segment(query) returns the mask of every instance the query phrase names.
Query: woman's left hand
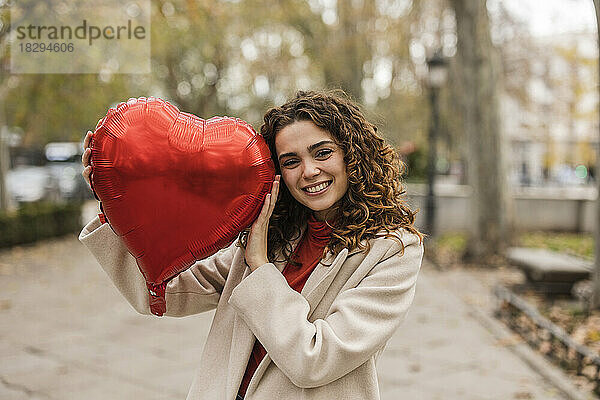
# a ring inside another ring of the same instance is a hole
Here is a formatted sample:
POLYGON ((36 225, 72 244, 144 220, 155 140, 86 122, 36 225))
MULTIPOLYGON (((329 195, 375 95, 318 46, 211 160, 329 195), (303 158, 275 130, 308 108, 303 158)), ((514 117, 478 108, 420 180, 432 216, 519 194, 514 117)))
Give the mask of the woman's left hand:
POLYGON ((271 193, 266 195, 262 209, 259 215, 252 225, 248 238, 246 247, 245 256, 246 263, 252 271, 269 262, 267 256, 267 242, 269 222, 277 200, 280 181, 280 175, 276 175, 275 179, 273 182, 271 193))

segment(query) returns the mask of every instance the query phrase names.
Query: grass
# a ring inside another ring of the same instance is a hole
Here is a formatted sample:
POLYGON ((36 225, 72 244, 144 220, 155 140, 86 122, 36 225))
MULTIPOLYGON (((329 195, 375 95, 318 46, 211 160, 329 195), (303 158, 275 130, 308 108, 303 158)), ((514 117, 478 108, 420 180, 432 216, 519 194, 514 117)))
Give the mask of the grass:
POLYGON ((517 242, 519 246, 527 247, 544 248, 550 250, 569 254, 591 260, 594 258, 594 239, 592 234, 584 233, 548 232, 538 231, 533 232, 527 232, 519 234, 517 242))
MULTIPOLYGON (((584 258, 588 260, 593 260, 594 256, 594 239, 592 234, 588 233, 575 233, 561 232, 539 231, 523 232, 516 234, 512 246, 540 248, 544 248, 550 250, 565 253, 584 258)), ((455 232, 442 234, 435 240, 436 250, 445 254, 451 254, 458 258, 465 250, 467 241, 467 237, 466 233, 455 232)))
POLYGON ((436 238, 435 242, 438 249, 460 254, 465 251, 467 240, 467 235, 464 233, 445 233, 436 238))
POLYGON ((447 265, 456 264, 460 264, 462 255, 466 249, 467 235, 463 233, 445 233, 435 238, 434 241, 433 246, 426 246, 426 253, 428 249, 432 252, 426 255, 437 263, 447 265))

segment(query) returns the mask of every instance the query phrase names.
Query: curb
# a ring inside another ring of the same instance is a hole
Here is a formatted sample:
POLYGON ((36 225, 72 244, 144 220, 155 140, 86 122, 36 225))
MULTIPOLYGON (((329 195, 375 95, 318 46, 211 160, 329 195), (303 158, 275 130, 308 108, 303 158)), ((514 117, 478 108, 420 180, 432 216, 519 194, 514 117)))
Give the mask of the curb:
MULTIPOLYGON (((552 385, 555 387, 570 400, 598 400, 599 398, 591 393, 587 393, 577 388, 566 374, 547 360, 547 359, 530 348, 528 344, 524 342, 512 343, 505 346, 514 353, 552 385)), ((500 340, 506 340, 513 337, 516 334, 503 324, 485 313, 469 304, 466 304, 469 310, 469 314, 484 326, 493 335, 500 340)))

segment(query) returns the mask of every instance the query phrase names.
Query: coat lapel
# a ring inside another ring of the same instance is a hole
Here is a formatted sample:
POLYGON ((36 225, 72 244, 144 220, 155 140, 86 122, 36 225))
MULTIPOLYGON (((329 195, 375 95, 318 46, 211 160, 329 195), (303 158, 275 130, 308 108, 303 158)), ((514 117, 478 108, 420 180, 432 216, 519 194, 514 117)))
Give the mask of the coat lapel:
MULTIPOLYGON (((255 341, 255 336, 237 313, 235 313, 227 383, 227 398, 231 400, 235 399, 255 341)), ((348 249, 344 248, 335 256, 330 252, 317 266, 307 281, 301 293, 310 305, 309 317, 323 297, 348 256, 348 249)), ((272 360, 267 354, 256 370, 248 388, 247 394, 251 393, 272 360)), ((281 272, 287 263, 281 261, 274 261, 273 263, 281 272)), ((302 229, 301 233, 297 239, 292 242, 292 248, 296 248, 302 237, 305 229, 302 229)), ((246 268, 242 279, 249 275, 250 269, 246 268)))
MULTIPOLYGON (((234 400, 238 392, 240 384, 246 369, 248 361, 256 339, 253 333, 248 327, 239 315, 235 312, 233 327, 232 342, 229 359, 229 367, 227 373, 227 400, 234 400)), ((270 357, 266 356, 259 365, 259 367, 253 376, 253 380, 259 380, 270 361, 270 357)), ((292 248, 296 248, 302 237, 305 229, 301 229, 301 233, 297 239, 292 242, 292 248)), ((286 263, 282 261, 274 261, 273 264, 277 267, 279 271, 282 271, 286 263)), ((242 260, 242 264, 245 269, 241 280, 245 278, 250 274, 250 270, 242 260)))
POLYGON ((310 305, 310 309, 308 317, 310 317, 318 304, 323 297, 348 256, 348 249, 344 247, 334 259, 333 254, 329 253, 317 266, 307 281, 302 291, 302 294, 310 305))
MULTIPOLYGON (((310 316, 326 292, 348 255, 348 251, 345 247, 334 259, 332 252, 319 263, 307 281, 302 291, 302 293, 310 305, 310 309, 309 316, 310 316)), ((267 354, 258 366, 249 384, 247 391, 247 395, 252 393, 272 360, 267 354)), ((278 267, 281 271, 286 263, 279 263, 278 267)))

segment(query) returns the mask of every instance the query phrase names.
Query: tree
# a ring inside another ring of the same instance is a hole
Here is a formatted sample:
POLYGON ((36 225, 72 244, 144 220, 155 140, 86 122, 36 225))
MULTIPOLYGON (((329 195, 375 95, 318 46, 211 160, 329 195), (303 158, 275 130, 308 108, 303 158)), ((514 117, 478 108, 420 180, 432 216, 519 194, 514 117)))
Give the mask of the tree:
POLYGON ((462 89, 462 94, 459 98, 462 111, 463 128, 467 141, 468 160, 467 171, 468 181, 472 188, 471 200, 473 216, 470 236, 465 257, 467 261, 487 262, 496 254, 499 254, 508 242, 506 212, 508 201, 505 175, 503 171, 503 156, 498 109, 497 87, 498 77, 498 64, 491 40, 486 1, 474 0, 450 0, 455 11, 457 28, 457 54, 456 58, 459 83, 462 89))
MULTIPOLYGON (((146 75, 105 74, 83 74, 71 75, 49 74, 0 75, 0 103, 4 108, 2 125, 18 127, 23 131, 23 146, 41 147, 50 141, 77 140, 105 114, 108 107, 130 97, 159 96, 175 104, 182 110, 206 118, 216 115, 229 115, 244 119, 258 126, 267 107, 280 104, 297 90, 340 86, 365 105, 365 110, 387 138, 396 145, 407 140, 420 145, 427 123, 427 104, 418 74, 424 62, 416 62, 409 50, 414 37, 431 29, 427 22, 439 18, 442 0, 422 0, 410 2, 395 0, 332 2, 294 0, 270 1, 186 0, 151 0, 152 13, 151 46, 151 73, 146 75)), ((7 60, 3 46, 0 58, 5 65, 7 60)))
MULTIPOLYGON (((596 212, 595 237, 595 267, 593 275, 593 283, 592 308, 596 309, 600 308, 600 179, 598 176, 598 171, 600 171, 600 144, 599 147, 599 154, 596 159, 596 172, 595 177, 598 190, 598 196, 596 200, 596 212)), ((600 0, 594 0, 598 33, 598 39, 599 51, 600 49, 600 0)), ((600 61, 599 63, 599 82, 600 80, 600 61)), ((599 62, 600 60, 600 52, 599 54, 599 62)))

